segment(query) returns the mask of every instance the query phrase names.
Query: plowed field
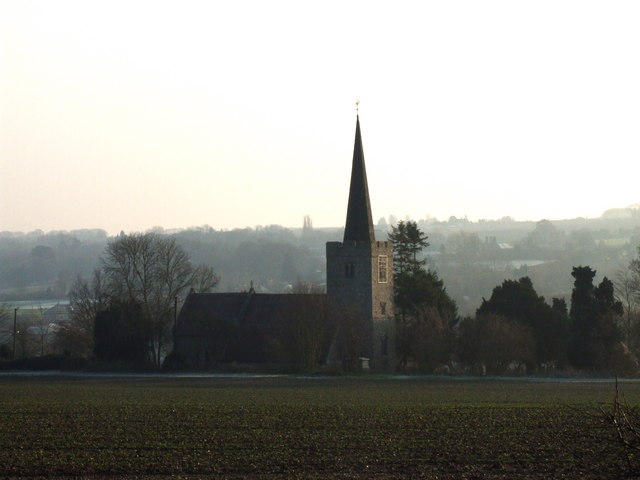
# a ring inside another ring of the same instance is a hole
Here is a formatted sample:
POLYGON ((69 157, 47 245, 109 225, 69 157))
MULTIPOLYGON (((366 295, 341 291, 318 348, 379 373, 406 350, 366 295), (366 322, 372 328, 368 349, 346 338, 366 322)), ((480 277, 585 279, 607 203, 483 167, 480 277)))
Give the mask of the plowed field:
MULTIPOLYGON (((602 409, 610 409, 614 393, 613 382, 554 382, 515 380, 452 380, 432 378, 132 378, 121 379, 13 378, 0 378, 0 477, 165 478, 377 478, 490 479, 591 478, 619 478, 628 473, 628 465, 611 429, 603 420, 602 409)), ((640 403, 640 383, 622 383, 620 388, 630 403, 640 403)))

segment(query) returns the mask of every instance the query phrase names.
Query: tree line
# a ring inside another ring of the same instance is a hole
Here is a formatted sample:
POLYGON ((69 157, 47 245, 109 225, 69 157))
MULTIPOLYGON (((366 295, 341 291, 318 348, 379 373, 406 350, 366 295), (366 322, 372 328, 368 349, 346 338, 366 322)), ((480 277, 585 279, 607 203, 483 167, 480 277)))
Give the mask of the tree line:
MULTIPOLYGON (((634 373, 638 368, 637 358, 640 351, 640 326, 638 311, 640 300, 640 254, 612 281, 606 277, 598 284, 594 284, 596 271, 589 266, 572 267, 574 283, 569 306, 563 298, 552 298, 550 304, 537 292, 530 276, 503 280, 471 315, 460 315, 457 305, 434 268, 428 268, 423 250, 429 247, 429 241, 416 222, 401 221, 389 232, 389 240, 394 241, 394 270, 398 368, 405 371, 498 373, 568 369, 602 372, 634 373)), ((70 290, 72 321, 60 325, 55 334, 57 350, 81 357, 95 356, 103 361, 144 364, 158 368, 171 348, 171 333, 178 303, 190 289, 200 292, 210 291, 220 283, 219 275, 209 266, 195 264, 175 236, 147 233, 119 236, 109 241, 91 278, 77 277, 70 290)), ((306 370, 317 368, 320 358, 315 337, 322 337, 325 331, 319 316, 307 312, 298 316, 313 318, 313 336, 304 319, 292 326, 279 324, 280 334, 272 343, 277 357, 306 370)), ((7 356, 11 337, 9 308, 1 309, 0 354, 7 356)), ((319 291, 311 282, 299 281, 293 291, 319 291)), ((342 335, 357 339, 356 324, 352 322, 342 335)), ((312 231, 310 219, 307 223, 307 235, 312 231)), ((352 356, 358 358, 355 347, 352 356)))
MULTIPOLYGON (((514 279, 529 277, 539 293, 547 298, 558 297, 569 299, 572 287, 571 268, 577 265, 589 265, 602 275, 614 280, 617 270, 626 265, 634 254, 634 246, 640 244, 640 230, 637 219, 578 219, 563 221, 517 222, 511 219, 471 222, 465 219, 452 218, 447 221, 419 220, 417 226, 429 235, 429 245, 421 253, 423 258, 428 256, 429 266, 445 281, 449 295, 455 300, 461 316, 473 315, 484 297, 505 278, 514 279)), ((177 231, 166 231, 158 227, 147 233, 174 237, 195 264, 214 265, 221 280, 218 286, 219 291, 236 292, 247 289, 252 281, 257 291, 267 293, 281 293, 289 290, 297 279, 318 284, 324 283, 325 259, 325 242, 338 240, 342 236, 341 229, 317 229, 308 217, 297 230, 274 225, 230 230, 219 230, 206 226, 177 231)), ((0 301, 66 299, 70 288, 78 274, 88 279, 95 268, 100 268, 100 258, 107 243, 113 239, 102 230, 78 230, 66 232, 33 232, 26 234, 0 233, 0 301)), ((379 239, 385 239, 392 226, 397 226, 397 218, 378 222, 375 235, 379 239)))
POLYGON ((428 245, 427 238, 413 221, 397 223, 389 237, 394 241, 394 260, 395 300, 398 318, 398 348, 401 368, 426 372, 455 370, 479 373, 500 373, 568 369, 606 373, 635 374, 638 370, 640 324, 636 307, 640 298, 640 259, 632 260, 623 275, 620 288, 616 295, 614 282, 606 277, 594 286, 596 271, 588 266, 573 267, 571 273, 574 279, 570 309, 563 298, 552 298, 551 303, 538 295, 530 278, 507 279, 493 289, 490 298, 484 299, 473 316, 458 317, 456 306, 435 271, 427 269, 417 253, 428 245))

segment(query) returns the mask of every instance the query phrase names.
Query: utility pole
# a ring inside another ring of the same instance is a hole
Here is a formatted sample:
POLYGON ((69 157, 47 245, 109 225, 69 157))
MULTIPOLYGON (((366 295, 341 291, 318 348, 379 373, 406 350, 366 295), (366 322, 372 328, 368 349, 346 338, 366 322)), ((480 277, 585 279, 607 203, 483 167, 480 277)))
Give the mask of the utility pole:
POLYGON ((177 326, 177 320, 178 302, 178 296, 175 296, 174 299, 174 330, 177 326))
POLYGON ((14 319, 13 340, 13 347, 12 360, 15 360, 16 346, 17 323, 17 315, 18 307, 14 308, 14 319))
POLYGON ((40 307, 40 326, 41 346, 41 356, 44 356, 44 342, 46 334, 46 333, 48 329, 43 332, 44 322, 43 309, 44 308, 40 307))
POLYGON ((176 346, 176 332, 175 334, 177 326, 178 304, 178 298, 177 294, 174 298, 174 317, 173 336, 172 334, 173 340, 173 348, 175 352, 176 346))

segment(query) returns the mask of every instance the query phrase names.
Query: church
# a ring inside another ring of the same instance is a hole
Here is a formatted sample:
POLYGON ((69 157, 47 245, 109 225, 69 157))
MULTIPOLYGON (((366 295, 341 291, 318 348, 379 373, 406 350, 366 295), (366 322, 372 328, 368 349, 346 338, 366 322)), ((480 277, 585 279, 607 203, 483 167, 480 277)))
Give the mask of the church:
POLYGON ((207 369, 230 363, 247 364, 275 364, 300 363, 304 358, 306 366, 323 365, 329 368, 364 369, 391 371, 395 365, 395 322, 393 300, 393 244, 388 241, 376 241, 374 231, 359 118, 357 117, 349 194, 343 242, 326 243, 326 294, 259 294, 252 289, 241 293, 189 293, 177 318, 174 330, 174 351, 184 359, 187 368, 207 369))

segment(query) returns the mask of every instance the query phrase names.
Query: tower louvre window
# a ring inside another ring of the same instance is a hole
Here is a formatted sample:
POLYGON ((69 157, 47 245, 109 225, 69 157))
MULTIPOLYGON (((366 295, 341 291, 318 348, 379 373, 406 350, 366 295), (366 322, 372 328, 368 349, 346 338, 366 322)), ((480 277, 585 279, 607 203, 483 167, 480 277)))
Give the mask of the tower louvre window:
POLYGON ((378 258, 378 283, 388 283, 387 268, 388 259, 386 255, 379 255, 378 258))
POLYGON ((353 278, 355 275, 355 265, 352 263, 348 263, 344 265, 345 277, 348 278, 353 278))

